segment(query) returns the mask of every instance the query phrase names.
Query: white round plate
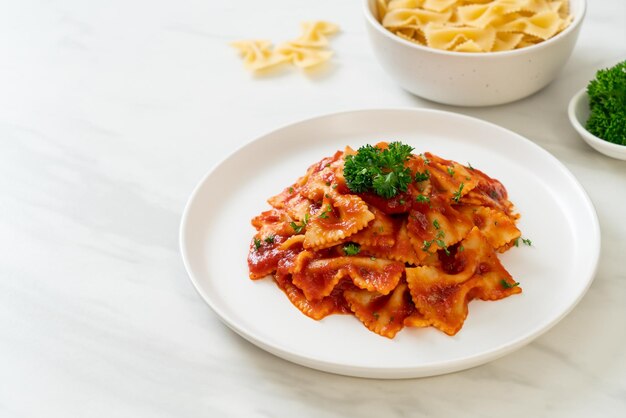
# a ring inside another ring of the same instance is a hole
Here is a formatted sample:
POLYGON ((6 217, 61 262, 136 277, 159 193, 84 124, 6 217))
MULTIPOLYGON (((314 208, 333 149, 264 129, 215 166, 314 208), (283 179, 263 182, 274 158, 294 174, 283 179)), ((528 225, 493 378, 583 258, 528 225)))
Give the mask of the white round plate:
POLYGON ((600 232, 596 213, 586 193, 570 172, 556 159, 534 143, 508 130, 477 119, 442 111, 411 109, 385 109, 356 111, 323 116, 288 125, 246 144, 211 170, 195 189, 185 209, 180 229, 181 251, 186 268, 196 289, 227 326, 254 344, 289 361, 328 372, 371 378, 408 378, 442 374, 472 367, 500 357, 526 344, 553 326, 577 304, 592 282, 599 258, 600 232), (416 152, 430 151, 444 158, 467 163, 502 181, 522 216, 519 225, 524 237, 532 239, 532 246, 521 245, 500 256, 502 263, 523 288, 523 293, 496 302, 472 301, 469 305, 469 314, 461 331, 452 337, 433 329, 405 328, 392 340, 370 332, 352 315, 333 315, 316 322, 298 311, 270 278, 254 281, 248 279, 247 250, 254 231, 250 219, 270 206, 265 201, 303 175, 308 166, 348 145, 354 148, 380 141, 398 140, 413 146, 416 152))

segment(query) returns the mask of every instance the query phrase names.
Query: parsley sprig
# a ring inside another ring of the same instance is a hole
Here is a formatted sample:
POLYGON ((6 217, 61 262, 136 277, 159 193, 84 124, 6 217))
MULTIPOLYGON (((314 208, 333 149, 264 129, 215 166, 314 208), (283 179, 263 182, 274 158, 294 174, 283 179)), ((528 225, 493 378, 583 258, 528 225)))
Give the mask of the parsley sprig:
POLYGON ((411 171, 405 164, 414 148, 400 142, 391 142, 386 150, 370 145, 366 145, 359 148, 356 155, 347 155, 344 167, 344 174, 348 188, 353 192, 358 193, 372 191, 383 198, 392 198, 400 192, 406 192, 408 185, 412 182, 413 178, 411 171))

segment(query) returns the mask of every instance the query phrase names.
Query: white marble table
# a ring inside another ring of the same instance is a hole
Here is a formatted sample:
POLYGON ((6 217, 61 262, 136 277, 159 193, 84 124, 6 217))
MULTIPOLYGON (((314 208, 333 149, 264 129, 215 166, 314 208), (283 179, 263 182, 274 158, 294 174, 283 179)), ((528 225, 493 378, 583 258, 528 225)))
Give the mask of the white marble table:
POLYGON ((104 2, 19 0, 0 3, 0 301, 0 417, 135 417, 308 416, 312 417, 497 416, 519 417, 626 416, 626 163, 601 156, 582 142, 567 121, 567 100, 598 70, 626 58, 626 2, 620 0, 591 1, 577 47, 558 79, 540 93, 516 103, 492 108, 453 108, 424 101, 401 91, 376 63, 365 37, 359 0, 182 1, 112 0, 104 2), (178 226, 184 205, 195 184, 209 168, 245 142, 280 125, 319 114, 350 109, 403 106, 445 109, 485 119, 520 133, 551 152, 570 169, 586 189, 598 211, 602 232, 602 252, 597 276, 586 296, 569 316, 543 336, 515 353, 483 366, 449 375, 415 380, 381 381, 336 376, 294 365, 258 349, 225 327, 194 290, 182 265, 178 247, 178 226), (249 76, 227 41, 245 38, 287 39, 296 35, 298 22, 320 18, 339 23, 344 31, 331 44, 337 53, 330 71, 310 77, 294 71, 259 80, 249 76))

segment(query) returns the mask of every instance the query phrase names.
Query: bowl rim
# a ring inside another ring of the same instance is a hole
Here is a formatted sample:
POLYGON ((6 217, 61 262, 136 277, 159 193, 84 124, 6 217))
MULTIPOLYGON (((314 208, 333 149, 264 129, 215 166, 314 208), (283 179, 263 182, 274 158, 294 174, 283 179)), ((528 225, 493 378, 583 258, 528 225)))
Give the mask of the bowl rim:
POLYGON ((483 57, 500 57, 514 55, 522 55, 537 50, 548 47, 577 29, 582 23, 586 14, 587 4, 587 0, 569 0, 569 2, 578 1, 581 9, 573 16, 573 20, 568 27, 556 35, 544 41, 531 46, 507 51, 485 52, 476 53, 474 52, 463 52, 443 50, 417 44, 406 40, 394 34, 388 30, 375 18, 370 4, 375 5, 377 0, 363 0, 363 10, 366 20, 371 26, 385 37, 401 44, 417 50, 437 54, 476 59, 483 57))
MULTIPOLYGON (((568 115, 570 122, 583 139, 590 145, 594 144, 608 152, 615 152, 621 154, 626 158, 626 145, 612 143, 597 136, 588 131, 581 120, 580 121, 576 114, 576 108, 577 106, 583 98, 588 98, 587 91, 587 87, 584 87, 577 92, 570 100, 568 106, 568 115)), ((603 152, 595 147, 593 148, 601 152, 603 152)))

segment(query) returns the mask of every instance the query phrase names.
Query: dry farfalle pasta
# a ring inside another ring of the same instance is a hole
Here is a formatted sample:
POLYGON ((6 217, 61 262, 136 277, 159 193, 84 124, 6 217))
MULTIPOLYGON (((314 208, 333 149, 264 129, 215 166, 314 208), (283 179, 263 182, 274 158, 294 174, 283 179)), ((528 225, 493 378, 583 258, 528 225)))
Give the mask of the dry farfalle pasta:
POLYGON ((438 49, 461 52, 495 52, 517 49, 533 45, 551 38, 566 28, 573 21, 569 11, 568 0, 377 0, 377 10, 379 19, 384 27, 403 39, 422 45, 438 49))
POLYGON ((301 23, 302 34, 296 39, 282 43, 273 48, 271 42, 260 40, 237 41, 230 44, 239 51, 244 61, 245 67, 250 70, 256 72, 282 64, 289 63, 301 68, 310 68, 328 61, 334 53, 327 48, 329 44, 328 37, 340 31, 337 25, 323 21, 314 21, 301 23))

